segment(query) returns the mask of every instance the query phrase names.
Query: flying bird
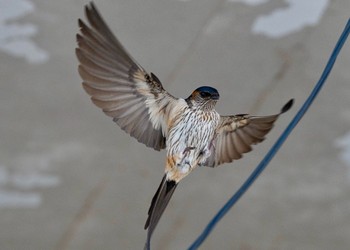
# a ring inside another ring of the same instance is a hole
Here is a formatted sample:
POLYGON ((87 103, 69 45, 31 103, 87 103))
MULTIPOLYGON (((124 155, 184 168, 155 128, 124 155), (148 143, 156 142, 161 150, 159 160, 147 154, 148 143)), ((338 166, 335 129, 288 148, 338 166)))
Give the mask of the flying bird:
POLYGON ((279 115, 289 110, 293 103, 293 99, 286 103, 278 114, 266 116, 253 116, 246 114, 224 116, 215 111, 215 106, 220 96, 215 88, 208 86, 203 86, 196 89, 186 98, 179 98, 175 97, 165 90, 160 80, 152 73, 148 73, 125 49, 109 28, 94 5, 90 3, 85 9, 88 25, 79 18, 78 23, 81 31, 77 35, 78 48, 76 48, 76 54, 80 63, 78 69, 83 82, 83 87, 90 96, 93 103, 97 106, 126 132, 143 144, 156 150, 166 149, 165 174, 151 202, 145 227, 148 231, 145 249, 149 249, 151 237, 165 209, 179 182, 198 166, 215 167, 241 158, 243 154, 252 150, 252 145, 263 141, 266 135, 272 128, 279 115))

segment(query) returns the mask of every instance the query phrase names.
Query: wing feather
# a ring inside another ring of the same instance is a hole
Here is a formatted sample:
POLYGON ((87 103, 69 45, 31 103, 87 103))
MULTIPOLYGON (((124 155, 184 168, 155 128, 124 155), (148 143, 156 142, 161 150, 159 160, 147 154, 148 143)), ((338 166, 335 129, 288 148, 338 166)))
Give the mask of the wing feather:
POLYGON ((85 7, 85 13, 88 21, 87 24, 79 18, 78 23, 81 32, 77 36, 77 45, 76 54, 80 64, 78 68, 79 73, 83 81, 83 88, 91 97, 92 102, 98 107, 102 109, 106 115, 113 117, 113 121, 115 122, 125 131, 147 146, 159 150, 165 148, 166 126, 168 117, 166 116, 173 107, 177 103, 178 99, 166 92, 158 78, 153 74, 147 73, 128 53, 119 41, 113 34, 97 10, 93 3, 91 3, 85 7))
POLYGON ((235 115, 231 116, 221 116, 220 124, 218 128, 218 133, 211 151, 211 154, 207 162, 206 166, 213 167, 219 166, 220 164, 232 162, 233 160, 240 159, 244 153, 250 152, 252 149, 251 145, 253 145, 263 141, 266 135, 273 127, 275 122, 281 114, 289 110, 293 104, 293 100, 291 100, 283 106, 280 113, 274 115, 266 116, 235 115))

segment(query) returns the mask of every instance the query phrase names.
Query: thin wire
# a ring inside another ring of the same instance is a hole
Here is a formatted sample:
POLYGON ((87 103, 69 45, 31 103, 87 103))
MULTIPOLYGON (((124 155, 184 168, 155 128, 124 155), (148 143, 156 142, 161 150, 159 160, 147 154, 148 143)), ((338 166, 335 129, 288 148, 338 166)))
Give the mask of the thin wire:
POLYGON ((332 69, 337 57, 349 34, 350 30, 350 19, 349 19, 336 45, 324 70, 319 80, 311 93, 303 105, 287 127, 270 150, 252 173, 243 184, 237 191, 218 212, 214 217, 208 224, 204 230, 188 249, 193 250, 197 249, 204 241, 212 231, 216 225, 233 206, 241 197, 248 189, 258 177, 278 151, 289 135, 304 115, 314 100, 324 84, 328 76, 332 69))

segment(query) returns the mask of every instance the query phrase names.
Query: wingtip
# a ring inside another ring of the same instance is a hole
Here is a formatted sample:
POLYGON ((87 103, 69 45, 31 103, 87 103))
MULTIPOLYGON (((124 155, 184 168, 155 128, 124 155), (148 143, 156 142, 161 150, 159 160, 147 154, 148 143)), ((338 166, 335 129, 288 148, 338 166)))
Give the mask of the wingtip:
POLYGON ((89 3, 85 5, 85 15, 89 20, 89 17, 91 13, 92 12, 96 11, 96 9, 95 5, 93 1, 90 1, 89 3))
POLYGON ((80 46, 80 45, 83 40, 83 38, 81 34, 77 33, 76 36, 76 41, 79 46, 80 46))
POLYGON ((88 3, 90 4, 85 5, 85 14, 90 23, 94 23, 93 22, 94 17, 98 17, 98 19, 102 19, 102 18, 94 2, 92 1, 90 2, 88 3))
POLYGON ((282 108, 281 110, 281 114, 286 112, 292 107, 294 103, 294 99, 290 99, 282 108))
POLYGON ((83 22, 81 18, 78 18, 78 26, 81 28, 83 22))
POLYGON ((89 5, 92 10, 96 10, 97 9, 95 4, 94 1, 90 1, 89 5))
POLYGON ((93 6, 95 6, 93 1, 91 1, 85 5, 85 11, 88 11, 86 12, 91 11, 89 10, 95 7, 93 6))
POLYGON ((80 28, 81 32, 85 32, 83 31, 89 28, 88 27, 85 22, 81 19, 79 17, 78 22, 78 27, 80 28))

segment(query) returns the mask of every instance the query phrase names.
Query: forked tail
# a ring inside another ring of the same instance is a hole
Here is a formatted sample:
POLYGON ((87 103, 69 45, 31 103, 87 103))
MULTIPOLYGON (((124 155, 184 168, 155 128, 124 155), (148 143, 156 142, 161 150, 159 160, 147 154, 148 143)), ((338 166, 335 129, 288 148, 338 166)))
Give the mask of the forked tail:
POLYGON ((152 234, 158 223, 163 213, 173 194, 177 186, 177 182, 170 180, 166 180, 166 176, 165 174, 152 200, 151 205, 148 212, 148 217, 144 228, 146 229, 148 228, 147 238, 146 243, 144 249, 146 250, 150 250, 150 242, 152 234))

